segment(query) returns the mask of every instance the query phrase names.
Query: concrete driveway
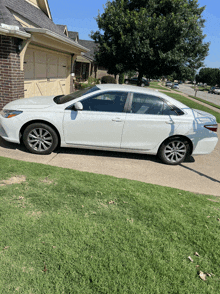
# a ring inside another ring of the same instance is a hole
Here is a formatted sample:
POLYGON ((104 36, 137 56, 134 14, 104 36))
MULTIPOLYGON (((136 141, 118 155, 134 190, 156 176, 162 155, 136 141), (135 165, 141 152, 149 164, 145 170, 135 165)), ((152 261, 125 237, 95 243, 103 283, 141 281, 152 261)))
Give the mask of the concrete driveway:
MULTIPOLYGON (((191 157, 188 161, 178 166, 170 166, 163 164, 154 156, 125 153, 97 151, 65 148, 60 148, 55 152, 49 155, 44 156, 36 155, 27 152, 24 147, 16 144, 9 143, 0 138, 0 156, 7 157, 19 160, 39 163, 66 168, 83 171, 114 176, 120 178, 124 178, 176 188, 197 193, 220 196, 220 139, 215 149, 211 154, 207 155, 191 157)), ((220 124, 217 132, 220 138, 220 124)))

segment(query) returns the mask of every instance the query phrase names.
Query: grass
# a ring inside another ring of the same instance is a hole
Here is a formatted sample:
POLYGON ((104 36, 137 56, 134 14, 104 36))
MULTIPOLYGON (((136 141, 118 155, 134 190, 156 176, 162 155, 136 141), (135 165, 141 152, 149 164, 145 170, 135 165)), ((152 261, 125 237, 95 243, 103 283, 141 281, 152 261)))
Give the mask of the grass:
POLYGON ((0 293, 33 293, 37 294, 64 293, 141 293, 160 294, 172 293, 217 294, 220 289, 220 253, 219 249, 220 237, 220 201, 215 197, 195 194, 175 189, 101 175, 86 173, 38 164, 18 161, 0 157, 0 197, 1 201, 0 218, 1 235, 0 242, 0 293), (211 274, 204 282, 199 276, 199 271, 211 274), (12 178, 24 180, 19 183, 9 185, 12 178), (194 256, 195 251, 200 256, 194 256), (190 261, 189 256, 195 261, 190 261), (7 179, 9 182, 2 182, 7 179))
POLYGON ((164 86, 165 87, 160 86, 158 82, 150 82, 150 84, 149 88, 157 89, 161 90, 165 90, 166 89, 168 91, 172 91, 170 89, 164 86))
MULTIPOLYGON (((207 91, 208 92, 210 88, 210 86, 202 87, 204 86, 197 86, 197 88, 199 91, 203 91, 206 92, 207 91)), ((191 86, 192 89, 196 88, 194 87, 196 86, 191 86)))
POLYGON ((188 96, 194 99, 202 102, 209 105, 214 107, 220 109, 220 106, 206 100, 193 96, 190 95, 188 96))
POLYGON ((220 123, 220 113, 213 110, 207 107, 189 99, 186 97, 179 94, 163 92, 165 94, 181 102, 191 108, 197 109, 200 110, 205 111, 215 116, 218 123, 220 123))

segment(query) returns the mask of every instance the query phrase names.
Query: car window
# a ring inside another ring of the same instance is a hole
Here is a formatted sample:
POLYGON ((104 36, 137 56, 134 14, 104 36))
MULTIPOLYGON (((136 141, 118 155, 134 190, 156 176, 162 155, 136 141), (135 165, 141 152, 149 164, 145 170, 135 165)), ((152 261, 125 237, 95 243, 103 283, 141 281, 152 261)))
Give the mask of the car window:
POLYGON ((183 114, 183 112, 176 107, 171 105, 169 105, 163 100, 158 97, 152 95, 148 95, 144 94, 134 93, 131 108, 131 113, 141 114, 160 115, 176 115, 183 114))
POLYGON ((132 113, 143 114, 162 114, 163 106, 163 101, 157 97, 149 95, 144 94, 134 93, 133 95, 133 99, 132 103, 131 110, 132 113))
POLYGON ((63 104, 70 101, 83 96, 90 93, 100 90, 97 86, 91 86, 93 87, 84 88, 86 89, 79 90, 73 93, 66 95, 61 95, 57 96, 54 98, 54 102, 58 104, 63 104))
POLYGON ((83 106, 83 111, 91 111, 112 112, 123 112, 124 110, 125 103, 127 96, 128 92, 106 92, 99 95, 93 96, 89 98, 82 100, 81 102, 83 106))

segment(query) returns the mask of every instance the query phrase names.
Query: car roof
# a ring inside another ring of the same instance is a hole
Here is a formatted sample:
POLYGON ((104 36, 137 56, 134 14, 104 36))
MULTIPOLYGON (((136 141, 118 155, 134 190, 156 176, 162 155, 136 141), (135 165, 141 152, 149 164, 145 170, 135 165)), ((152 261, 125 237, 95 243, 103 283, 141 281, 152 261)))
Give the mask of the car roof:
POLYGON ((163 98, 170 102, 171 103, 177 106, 177 107, 184 108, 188 107, 182 103, 176 100, 157 90, 147 88, 138 86, 127 85, 115 84, 99 84, 97 85, 96 85, 99 89, 103 91, 107 90, 114 91, 120 91, 133 92, 146 94, 153 95, 157 97, 163 98))
POLYGON ((129 85, 113 84, 98 84, 100 85, 95 85, 101 90, 105 90, 118 91, 135 92, 143 93, 148 94, 154 94, 154 95, 159 92, 158 91, 151 89, 143 87, 129 85))

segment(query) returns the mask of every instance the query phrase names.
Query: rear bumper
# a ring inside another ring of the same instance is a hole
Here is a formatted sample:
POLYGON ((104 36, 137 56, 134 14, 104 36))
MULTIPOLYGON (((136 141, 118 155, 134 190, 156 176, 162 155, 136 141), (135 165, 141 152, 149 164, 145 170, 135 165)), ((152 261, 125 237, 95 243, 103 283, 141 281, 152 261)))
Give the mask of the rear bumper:
POLYGON ((192 155, 209 154, 214 150, 218 142, 218 138, 216 134, 216 137, 202 138, 201 139, 199 138, 195 140, 194 139, 193 146, 194 144, 194 149, 192 155))

